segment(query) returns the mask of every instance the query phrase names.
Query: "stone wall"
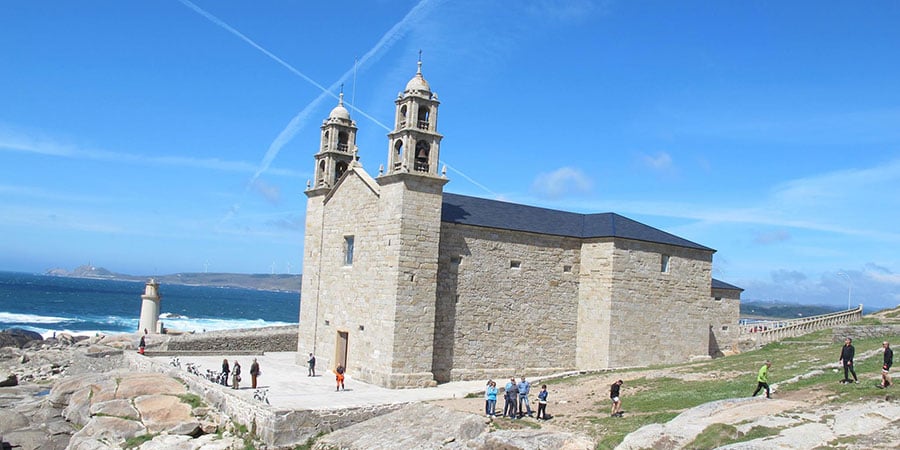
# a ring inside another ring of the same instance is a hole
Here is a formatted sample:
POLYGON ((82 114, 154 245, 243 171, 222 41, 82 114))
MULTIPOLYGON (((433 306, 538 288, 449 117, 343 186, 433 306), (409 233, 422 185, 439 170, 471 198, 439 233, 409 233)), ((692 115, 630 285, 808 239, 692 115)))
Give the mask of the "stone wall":
POLYGON ((610 327, 610 367, 635 366, 684 362, 694 356, 708 355, 710 319, 706 316, 713 301, 710 295, 712 251, 687 248, 632 240, 616 239, 613 260, 613 272, 610 327), (663 270, 662 263, 663 255, 668 256, 668 266, 663 270))
POLYGON ((832 333, 832 342, 842 344, 846 338, 849 337, 855 340, 871 338, 884 339, 894 336, 900 335, 900 324, 887 324, 883 325, 863 325, 855 326, 851 325, 834 327, 832 333))
POLYGON ((447 223, 442 223, 438 278, 436 323, 434 337, 434 376, 440 382, 490 377, 501 378, 525 372, 536 375, 570 369, 575 366, 575 341, 577 317, 579 241, 575 239, 447 223))
POLYGON ((295 351, 298 333, 298 329, 295 325, 252 329, 211 331, 207 332, 177 335, 151 335, 146 339, 151 351, 204 352, 241 353, 253 353, 291 351, 295 351), (165 339, 157 345, 153 340, 165 339))
POLYGON ((709 356, 717 357, 740 352, 738 343, 741 331, 738 324, 740 315, 740 290, 728 289, 712 289, 712 302, 708 307, 706 315, 709 319, 709 356))
POLYGON ((590 240, 581 244, 580 252, 578 304, 578 319, 576 345, 576 363, 578 368, 594 370, 609 367, 611 348, 611 309, 613 273, 613 259, 615 244, 612 238, 590 240))

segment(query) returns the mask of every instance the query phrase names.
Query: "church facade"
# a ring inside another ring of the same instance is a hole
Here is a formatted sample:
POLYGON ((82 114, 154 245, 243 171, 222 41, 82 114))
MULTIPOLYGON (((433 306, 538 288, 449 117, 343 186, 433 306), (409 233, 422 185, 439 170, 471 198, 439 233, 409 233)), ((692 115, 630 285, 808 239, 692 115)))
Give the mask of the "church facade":
POLYGON ((355 142, 357 127, 341 100, 323 123, 319 149, 315 156, 315 175, 308 187, 297 364, 305 364, 308 353, 315 353, 319 365, 330 370, 342 364, 354 378, 392 388, 428 386, 439 382, 518 375, 534 376, 565 371, 683 362, 695 356, 719 356, 736 342, 741 289, 712 278, 712 249, 613 213, 583 214, 534 207, 443 192, 448 177, 438 171, 442 135, 437 130, 439 100, 421 73, 422 64, 396 100, 394 128, 388 135, 388 160, 374 178, 359 164, 355 142))

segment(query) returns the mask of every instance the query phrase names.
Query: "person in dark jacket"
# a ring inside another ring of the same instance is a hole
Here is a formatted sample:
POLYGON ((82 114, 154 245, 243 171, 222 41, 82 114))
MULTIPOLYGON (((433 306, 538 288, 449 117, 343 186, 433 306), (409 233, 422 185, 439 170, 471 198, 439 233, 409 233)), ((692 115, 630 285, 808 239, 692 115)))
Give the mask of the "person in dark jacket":
POLYGON ((221 384, 227 387, 228 385, 228 381, 230 370, 230 368, 229 363, 227 359, 223 359, 222 367, 221 384))
POLYGON ((518 402, 518 386, 513 376, 505 387, 504 398, 505 402, 504 409, 504 416, 507 416, 511 418, 517 418, 518 402))
POLYGON ((883 343, 883 356, 882 379, 882 383, 878 386, 881 388, 886 388, 891 386, 892 382, 889 373, 891 367, 893 362, 893 352, 889 345, 889 342, 885 341, 883 343))
POLYGON ((852 339, 848 337, 845 339, 845 343, 842 348, 840 360, 844 370, 844 378, 841 382, 842 384, 851 383, 851 381, 848 376, 848 372, 853 375, 853 382, 858 383, 858 378, 853 366, 853 359, 855 355, 855 349, 852 344, 852 339))

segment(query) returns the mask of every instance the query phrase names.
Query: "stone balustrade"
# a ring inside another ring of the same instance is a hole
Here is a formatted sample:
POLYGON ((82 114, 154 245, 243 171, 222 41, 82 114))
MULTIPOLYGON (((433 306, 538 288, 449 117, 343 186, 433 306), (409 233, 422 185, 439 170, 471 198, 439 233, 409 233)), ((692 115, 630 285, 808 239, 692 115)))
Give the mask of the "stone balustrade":
POLYGON ((773 342, 789 338, 801 336, 812 332, 847 324, 861 320, 862 316, 862 304, 856 308, 822 315, 795 319, 766 321, 762 321, 746 324, 740 326, 740 340, 753 342, 753 347, 758 347, 773 342))

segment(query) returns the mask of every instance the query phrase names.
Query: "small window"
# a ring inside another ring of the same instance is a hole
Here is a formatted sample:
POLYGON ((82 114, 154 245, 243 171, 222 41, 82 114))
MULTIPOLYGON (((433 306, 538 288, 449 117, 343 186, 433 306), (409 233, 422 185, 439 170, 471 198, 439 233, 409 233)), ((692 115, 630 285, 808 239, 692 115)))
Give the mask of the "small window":
POLYGON ((662 256, 661 254, 661 273, 665 273, 669 272, 669 262, 670 256, 668 255, 663 254, 662 256))
POLYGON ((566 273, 571 273, 572 271, 572 265, 564 265, 563 268, 563 272, 566 273))
POLYGON ((462 256, 452 256, 450 259, 451 264, 455 264, 457 265, 461 263, 462 256))
POLYGON ((519 269, 521 266, 521 261, 515 260, 511 260, 510 263, 510 268, 517 269, 519 269))
POLYGON ((353 264, 354 250, 354 236, 344 236, 344 264, 349 266, 353 264))
POLYGON ((459 303, 459 299, 460 297, 457 293, 454 298, 454 302, 457 303, 459 303))
POLYGON ((358 329, 360 330, 358 331, 364 331, 365 329, 364 325, 359 325, 358 329))
POLYGON ((488 322, 487 325, 487 331, 490 331, 492 327, 492 323, 490 322, 488 322))
POLYGON ((721 301, 722 299, 722 297, 715 297, 715 299, 714 297, 715 301, 721 301))
POLYGON ((325 320, 324 322, 325 326, 329 326, 330 325, 330 321, 329 320, 325 320))
POLYGON ((728 330, 728 326, 727 325, 723 325, 722 327, 722 331, 726 331, 728 330))

